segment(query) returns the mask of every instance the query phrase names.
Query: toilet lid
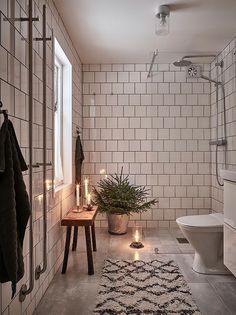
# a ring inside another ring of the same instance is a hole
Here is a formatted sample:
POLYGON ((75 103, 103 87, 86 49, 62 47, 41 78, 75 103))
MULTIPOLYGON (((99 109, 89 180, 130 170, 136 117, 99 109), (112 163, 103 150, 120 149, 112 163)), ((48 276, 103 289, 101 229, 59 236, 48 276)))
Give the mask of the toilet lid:
POLYGON ((203 215, 186 216, 178 218, 176 221, 178 224, 186 226, 199 227, 222 227, 223 225, 223 214, 219 213, 213 213, 215 214, 203 215))

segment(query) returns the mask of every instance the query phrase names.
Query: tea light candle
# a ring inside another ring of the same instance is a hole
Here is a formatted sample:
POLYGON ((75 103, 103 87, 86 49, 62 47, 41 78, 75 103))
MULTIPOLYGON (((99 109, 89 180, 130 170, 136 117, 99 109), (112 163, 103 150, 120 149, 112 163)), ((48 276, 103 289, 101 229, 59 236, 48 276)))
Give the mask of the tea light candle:
POLYGON ((145 246, 142 243, 142 226, 136 226, 134 227, 133 228, 132 239, 133 239, 132 243, 130 245, 131 248, 142 248, 145 246))
POLYGON ((76 186, 76 205, 79 206, 80 204, 80 197, 79 195, 80 191, 79 193, 80 186, 78 183, 76 186))

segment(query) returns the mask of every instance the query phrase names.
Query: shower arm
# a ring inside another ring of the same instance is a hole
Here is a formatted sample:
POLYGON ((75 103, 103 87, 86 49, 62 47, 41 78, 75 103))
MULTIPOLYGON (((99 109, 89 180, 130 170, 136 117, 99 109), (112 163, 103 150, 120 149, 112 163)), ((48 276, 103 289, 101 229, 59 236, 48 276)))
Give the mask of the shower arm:
POLYGON ((182 57, 182 60, 186 59, 197 58, 213 57, 216 57, 216 55, 212 54, 208 54, 210 55, 187 55, 182 57))

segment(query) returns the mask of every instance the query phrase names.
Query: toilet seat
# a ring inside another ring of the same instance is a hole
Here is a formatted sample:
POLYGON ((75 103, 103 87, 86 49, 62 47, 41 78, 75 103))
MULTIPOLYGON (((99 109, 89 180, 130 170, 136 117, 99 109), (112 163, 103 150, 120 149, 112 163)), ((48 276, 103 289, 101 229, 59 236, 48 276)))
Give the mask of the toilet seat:
POLYGON ((223 214, 221 213, 214 213, 212 214, 206 215, 202 215, 186 216, 176 219, 176 222, 180 225, 188 229, 197 230, 201 229, 202 233, 204 230, 209 232, 209 229, 213 232, 223 231, 223 214))

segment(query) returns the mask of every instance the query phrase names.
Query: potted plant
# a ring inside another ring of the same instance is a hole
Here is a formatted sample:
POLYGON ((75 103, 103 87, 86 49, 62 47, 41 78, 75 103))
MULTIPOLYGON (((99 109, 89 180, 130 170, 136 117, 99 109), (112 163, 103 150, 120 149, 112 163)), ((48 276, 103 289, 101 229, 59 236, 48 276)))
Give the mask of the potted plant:
POLYGON ((93 203, 98 206, 99 211, 102 213, 106 213, 108 218, 108 231, 112 234, 124 234, 127 232, 128 222, 129 218, 132 213, 140 213, 149 209, 158 202, 155 198, 149 201, 146 200, 148 194, 148 190, 143 186, 137 186, 130 183, 129 177, 123 175, 123 167, 121 170, 121 174, 110 175, 106 178, 102 179, 98 182, 97 187, 93 187, 93 203))

